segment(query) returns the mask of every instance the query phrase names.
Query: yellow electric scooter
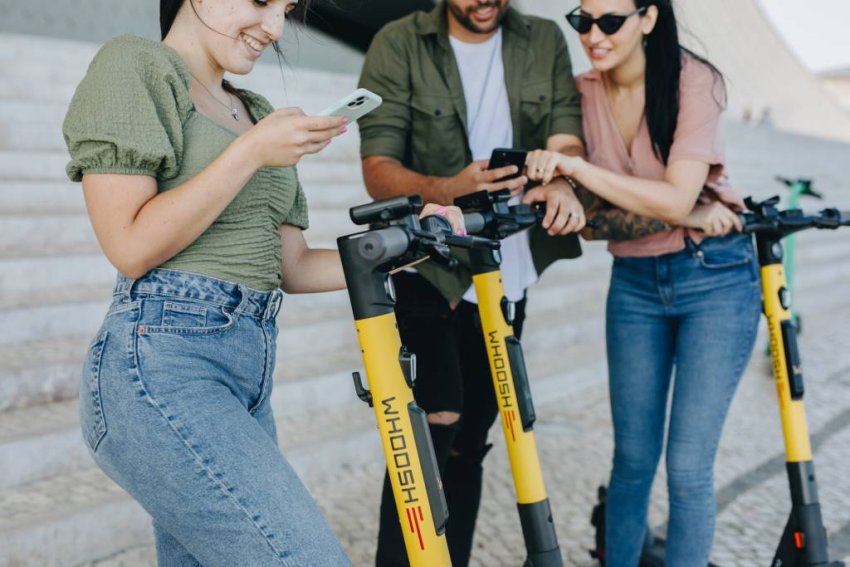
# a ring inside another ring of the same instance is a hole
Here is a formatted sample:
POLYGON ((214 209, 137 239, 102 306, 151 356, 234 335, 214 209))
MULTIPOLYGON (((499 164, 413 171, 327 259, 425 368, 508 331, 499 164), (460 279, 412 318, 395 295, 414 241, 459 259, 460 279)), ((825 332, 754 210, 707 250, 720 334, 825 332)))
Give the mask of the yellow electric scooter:
POLYGON ((792 509, 772 562, 771 567, 818 566, 843 567, 843 562, 829 560, 827 535, 822 521, 809 433, 805 415, 803 373, 791 311, 791 298, 783 265, 783 238, 805 229, 835 229, 841 226, 850 226, 850 211, 842 212, 835 209, 825 209, 815 214, 806 214, 799 209, 777 210, 778 196, 761 202, 746 198, 748 211, 742 215, 745 231, 754 234, 760 267, 763 296, 763 307, 768 326, 770 350, 777 390, 786 451, 786 464, 791 495, 792 509))
MULTIPOLYGON (((470 260, 482 329, 513 477, 520 520, 527 552, 526 567, 559 567, 563 565, 548 498, 546 492, 533 427, 536 418, 521 345, 513 333, 514 307, 505 296, 500 270, 501 258, 499 250, 470 249, 470 260)), ((468 232, 492 239, 500 240, 538 224, 544 214, 543 209, 534 209, 527 205, 509 205, 510 191, 504 190, 496 192, 480 191, 457 198, 454 203, 464 211, 468 232)))
POLYGON ((395 292, 390 275, 403 267, 429 258, 451 264, 457 261, 450 257, 449 245, 470 248, 498 249, 500 243, 480 238, 451 235, 447 222, 440 217, 429 217, 424 226, 416 216, 423 206, 420 197, 399 197, 351 208, 351 220, 358 225, 370 224, 370 230, 342 237, 337 240, 367 377, 369 389, 363 387, 359 373, 353 373, 355 389, 359 398, 374 408, 410 567, 440 567, 452 565, 444 533, 448 511, 425 412, 414 401, 412 391, 416 373, 415 355, 402 347, 394 312, 395 292))

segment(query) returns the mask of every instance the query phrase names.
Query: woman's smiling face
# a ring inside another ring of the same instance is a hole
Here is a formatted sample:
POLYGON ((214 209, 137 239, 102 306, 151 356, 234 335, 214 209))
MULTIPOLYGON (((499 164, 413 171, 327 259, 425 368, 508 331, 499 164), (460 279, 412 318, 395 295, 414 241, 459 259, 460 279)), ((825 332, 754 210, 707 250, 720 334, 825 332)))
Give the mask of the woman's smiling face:
POLYGON ((642 49, 642 40, 654 27, 655 19, 648 11, 646 15, 635 13, 636 7, 634 0, 581 0, 581 13, 595 19, 605 15, 630 15, 616 32, 607 35, 600 29, 598 24, 594 24, 588 32, 578 35, 594 69, 604 72, 612 70, 631 58, 637 50, 642 49))
POLYGON ((296 7, 298 0, 188 0, 190 10, 194 8, 202 28, 199 37, 209 57, 220 67, 229 72, 241 75, 250 72, 263 51, 282 36, 284 29, 285 15, 296 7))

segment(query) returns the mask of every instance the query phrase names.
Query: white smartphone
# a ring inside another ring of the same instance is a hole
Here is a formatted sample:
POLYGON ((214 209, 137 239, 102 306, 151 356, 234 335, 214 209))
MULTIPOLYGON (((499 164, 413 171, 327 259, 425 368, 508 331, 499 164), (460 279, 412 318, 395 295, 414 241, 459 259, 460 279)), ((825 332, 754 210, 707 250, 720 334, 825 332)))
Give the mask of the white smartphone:
POLYGON ((348 95, 318 113, 321 116, 345 116, 352 122, 358 119, 369 112, 375 109, 382 104, 382 98, 378 95, 366 89, 359 88, 348 95))

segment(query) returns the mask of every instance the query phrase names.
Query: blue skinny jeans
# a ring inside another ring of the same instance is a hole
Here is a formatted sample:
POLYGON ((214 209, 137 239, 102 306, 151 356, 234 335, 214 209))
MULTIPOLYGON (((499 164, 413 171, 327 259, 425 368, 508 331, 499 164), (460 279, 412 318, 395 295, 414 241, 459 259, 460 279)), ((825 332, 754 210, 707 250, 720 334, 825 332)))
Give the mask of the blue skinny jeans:
POLYGON ((633 567, 637 566, 645 533, 650 490, 664 444, 669 394, 672 386, 666 456, 669 507, 666 564, 672 567, 705 567, 710 559, 716 513, 713 467, 720 435, 730 402, 751 354, 756 335, 761 306, 758 268, 750 237, 735 233, 724 237, 706 239, 698 245, 688 240, 683 251, 654 257, 615 258, 607 302, 606 333, 611 408, 615 435, 615 447, 606 510, 606 551, 608 567, 633 567))

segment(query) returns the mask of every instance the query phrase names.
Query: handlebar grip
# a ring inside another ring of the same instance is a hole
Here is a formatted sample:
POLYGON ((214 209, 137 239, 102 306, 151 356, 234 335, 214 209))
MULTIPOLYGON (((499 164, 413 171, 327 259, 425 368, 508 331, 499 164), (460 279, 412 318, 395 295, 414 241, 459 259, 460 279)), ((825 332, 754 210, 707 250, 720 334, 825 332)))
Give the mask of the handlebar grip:
POLYGON ((464 215, 464 223, 468 234, 477 234, 484 230, 486 222, 484 215, 480 213, 468 213, 464 215))
POLYGON ((390 260, 401 256, 406 253, 410 245, 410 237, 405 229, 398 227, 390 227, 382 229, 365 232, 359 239, 357 246, 358 253, 366 260, 375 261, 379 261, 390 260))
POLYGON ((363 225, 378 222, 386 222, 406 216, 406 215, 418 213, 422 207, 422 200, 420 196, 416 195, 412 196, 403 196, 386 199, 353 207, 349 211, 352 222, 357 225, 363 225))
POLYGON ((445 242, 450 245, 462 248, 473 249, 483 249, 496 250, 500 249, 501 245, 500 241, 491 239, 473 236, 446 235, 445 238, 445 242))

